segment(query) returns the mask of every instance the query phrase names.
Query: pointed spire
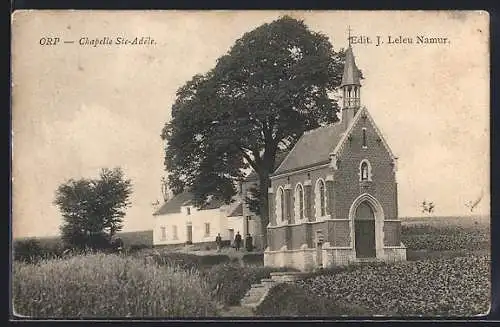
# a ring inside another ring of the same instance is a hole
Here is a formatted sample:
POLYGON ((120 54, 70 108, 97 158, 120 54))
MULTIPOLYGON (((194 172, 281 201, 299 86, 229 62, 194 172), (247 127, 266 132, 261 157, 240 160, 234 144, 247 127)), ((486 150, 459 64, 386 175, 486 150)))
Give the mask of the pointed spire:
POLYGON ((355 60, 350 42, 349 41, 349 45, 346 51, 345 58, 344 70, 342 78, 341 87, 348 85, 356 85, 361 86, 360 82, 359 71, 356 65, 355 60))

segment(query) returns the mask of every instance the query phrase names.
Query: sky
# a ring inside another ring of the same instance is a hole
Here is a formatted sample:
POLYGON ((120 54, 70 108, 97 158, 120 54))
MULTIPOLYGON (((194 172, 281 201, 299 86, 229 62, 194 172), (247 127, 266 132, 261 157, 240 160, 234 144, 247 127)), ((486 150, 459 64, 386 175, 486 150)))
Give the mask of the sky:
POLYGON ((311 30, 327 35, 335 50, 346 47, 348 25, 352 36, 366 36, 372 38, 373 44, 352 44, 357 65, 363 72, 361 102, 370 112, 399 160, 397 173, 399 210, 400 217, 422 215, 420 204, 424 199, 436 203, 435 215, 470 215, 465 203, 485 194, 474 214, 489 214, 489 74, 488 15, 484 12, 464 12, 250 11, 43 11, 23 11, 13 15, 12 68, 12 133, 13 237, 57 236, 62 218, 53 202, 56 188, 70 178, 97 177, 102 167, 121 167, 133 184, 132 204, 124 220, 124 231, 147 230, 153 227, 152 202, 162 199, 160 179, 164 174, 164 145, 160 137, 161 129, 168 120, 177 89, 198 73, 204 73, 214 67, 217 58, 225 54, 239 37, 264 23, 269 23, 285 14, 304 20, 311 30), (78 45, 80 38, 131 38, 152 37, 157 44, 138 46, 112 45, 95 47, 78 45), (417 35, 449 38, 446 44, 415 44, 417 35), (413 44, 375 44, 377 34, 385 41, 401 37, 413 38, 413 44), (53 37, 76 42, 42 46, 40 39, 53 37))

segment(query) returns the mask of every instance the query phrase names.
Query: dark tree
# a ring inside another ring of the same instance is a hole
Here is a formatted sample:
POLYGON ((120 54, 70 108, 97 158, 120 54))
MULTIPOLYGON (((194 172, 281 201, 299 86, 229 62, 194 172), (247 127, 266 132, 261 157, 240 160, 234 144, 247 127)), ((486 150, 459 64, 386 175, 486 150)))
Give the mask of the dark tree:
POLYGON ((71 179, 58 187, 54 203, 58 206, 62 214, 64 221, 61 227, 62 240, 66 245, 76 248, 82 248, 87 247, 100 249, 109 247, 115 234, 122 229, 125 210, 129 205, 129 197, 132 191, 130 179, 125 179, 122 169, 102 169, 99 179, 87 179, 83 178, 78 180, 71 179))
POLYGON ((424 200, 421 204, 422 209, 422 213, 432 214, 434 212, 435 206, 433 202, 428 202, 424 200))
POLYGON ((16 260, 30 262, 32 262, 40 257, 43 253, 43 251, 39 241, 33 238, 29 239, 23 240, 16 240, 13 242, 14 258, 16 260))
POLYGON ((172 107, 172 120, 166 124, 162 132, 162 137, 166 142, 165 166, 169 174, 167 182, 175 195, 187 189, 195 195, 195 205, 202 206, 209 195, 228 202, 236 192, 236 182, 244 178, 243 169, 251 167, 259 179, 259 188, 252 193, 259 199, 253 202, 252 207, 257 205, 262 221, 264 240, 268 221, 268 209, 267 192, 269 185, 269 176, 275 167, 277 151, 289 149, 305 131, 337 121, 338 103, 330 97, 340 84, 343 66, 344 51, 334 52, 327 36, 309 30, 304 22, 285 16, 271 23, 263 25, 239 38, 226 55, 219 58, 215 67, 205 74, 195 76, 178 90, 176 100, 172 107))

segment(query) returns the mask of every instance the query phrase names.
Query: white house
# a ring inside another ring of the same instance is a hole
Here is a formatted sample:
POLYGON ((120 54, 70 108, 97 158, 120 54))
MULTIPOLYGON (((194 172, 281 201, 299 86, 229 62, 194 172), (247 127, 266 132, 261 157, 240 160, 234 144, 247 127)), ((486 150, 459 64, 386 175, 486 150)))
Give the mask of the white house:
POLYGON ((196 208, 193 204, 193 194, 186 192, 182 193, 175 196, 170 200, 165 203, 153 214, 154 218, 153 243, 154 246, 180 246, 190 244, 194 244, 207 245, 211 244, 215 246, 215 238, 219 232, 223 241, 233 243, 236 233, 239 232, 244 240, 247 233, 250 233, 254 239, 254 245, 259 248, 261 240, 259 218, 248 212, 248 208, 244 203, 242 193, 240 187, 240 192, 229 205, 216 200, 209 201, 203 208, 196 208))

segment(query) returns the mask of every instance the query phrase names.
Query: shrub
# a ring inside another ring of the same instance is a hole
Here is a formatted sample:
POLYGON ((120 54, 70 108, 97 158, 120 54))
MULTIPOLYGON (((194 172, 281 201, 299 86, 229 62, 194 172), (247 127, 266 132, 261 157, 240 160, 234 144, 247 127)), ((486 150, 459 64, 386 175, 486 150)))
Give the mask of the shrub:
POLYGON ((131 253, 137 252, 142 250, 151 248, 152 247, 146 244, 133 244, 128 247, 127 246, 127 250, 130 254, 131 253))
POLYGON ((339 300, 333 301, 327 298, 319 296, 309 292, 304 288, 294 284, 283 283, 277 285, 271 289, 268 295, 260 305, 256 308, 256 314, 260 316, 272 316, 276 317, 281 316, 304 316, 323 317, 327 316, 331 317, 344 315, 359 316, 367 316, 367 311, 360 307, 355 305, 348 305, 339 300))
POLYGON ((17 260, 27 262, 32 262, 38 259, 42 256, 42 249, 39 242, 35 239, 29 239, 25 240, 18 240, 13 242, 14 259, 17 260))
POLYGON ((157 253, 153 256, 156 263, 162 265, 166 265, 170 266, 174 265, 186 270, 198 269, 202 269, 216 265, 229 262, 230 260, 229 256, 225 255, 208 255, 202 256, 193 254, 176 252, 160 252, 162 253, 157 253))
POLYGON ((21 240, 17 240, 13 242, 14 260, 19 261, 30 263, 34 263, 40 261, 38 260, 60 257, 65 250, 61 242, 47 243, 43 243, 38 240, 33 238, 34 239, 21 240))
POLYGON ((213 316, 217 314, 215 302, 211 300, 207 283, 195 272, 188 272, 172 267, 159 267, 154 264, 145 264, 138 259, 110 254, 94 254, 96 255, 77 256, 66 259, 46 260, 36 264, 16 263, 13 268, 13 296, 15 312, 25 316, 50 318, 63 317, 150 317, 213 316))
POLYGON ((234 305, 238 305, 241 300, 251 287, 252 284, 258 283, 265 278, 270 278, 270 273, 278 271, 291 271, 287 268, 274 268, 259 266, 242 266, 238 264, 230 263, 215 266, 203 272, 203 276, 208 280, 213 295, 216 300, 221 303, 228 306, 234 305))
POLYGON ((247 253, 243 255, 242 260, 244 263, 249 264, 256 264, 263 265, 264 261, 264 257, 262 253, 247 253))

